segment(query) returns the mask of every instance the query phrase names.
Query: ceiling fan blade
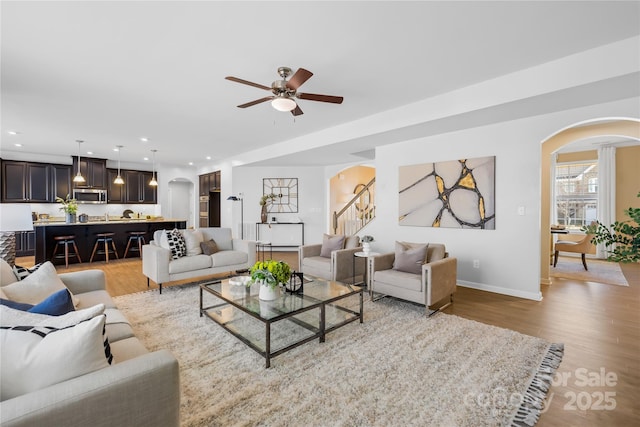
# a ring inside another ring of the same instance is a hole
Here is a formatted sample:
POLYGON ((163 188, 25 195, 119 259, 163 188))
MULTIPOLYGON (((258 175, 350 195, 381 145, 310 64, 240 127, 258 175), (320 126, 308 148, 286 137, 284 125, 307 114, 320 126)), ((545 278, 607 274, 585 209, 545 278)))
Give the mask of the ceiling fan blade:
POLYGON ((286 84, 286 87, 293 90, 296 90, 311 77, 313 73, 303 68, 299 68, 286 84))
POLYGON ((339 96, 334 96, 317 94, 301 93, 297 93, 296 96, 300 99, 310 100, 315 101, 326 102, 340 104, 343 102, 343 97, 339 96))
POLYGON ((304 114, 303 112, 298 105, 297 105, 295 109, 291 110, 292 115, 294 116, 298 116, 304 114))
POLYGON ((271 91, 271 88, 260 84, 241 79, 232 76, 228 76, 224 78, 226 79, 235 82, 248 85, 251 86, 261 89, 267 90, 271 91))
POLYGON ((239 108, 245 108, 261 103, 271 100, 275 97, 271 96, 268 96, 270 97, 266 97, 259 99, 243 104, 236 106, 239 108))

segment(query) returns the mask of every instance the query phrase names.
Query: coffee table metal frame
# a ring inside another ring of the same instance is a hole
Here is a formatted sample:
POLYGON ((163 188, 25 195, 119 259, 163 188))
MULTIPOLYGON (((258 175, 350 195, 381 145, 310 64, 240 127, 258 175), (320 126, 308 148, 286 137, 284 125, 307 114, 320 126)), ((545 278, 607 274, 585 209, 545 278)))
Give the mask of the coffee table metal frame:
POLYGON ((327 286, 343 286, 348 292, 338 295, 322 298, 305 294, 285 294, 289 298, 303 298, 303 307, 290 310, 269 319, 249 309, 246 302, 249 300, 258 301, 257 291, 251 296, 250 288, 246 288, 245 294, 240 299, 237 294, 233 295, 222 291, 223 283, 229 280, 214 280, 200 284, 200 317, 205 316, 211 319, 266 359, 265 367, 269 369, 271 358, 318 338, 320 343, 324 343, 326 333, 330 332, 356 320, 363 324, 363 287, 337 282, 332 283, 313 277, 311 283, 306 283, 305 287, 326 285, 327 286), (223 321, 210 314, 208 310, 229 306, 233 307, 263 323, 265 327, 265 346, 264 350, 249 339, 223 321), (314 333, 275 351, 271 350, 271 324, 285 319, 289 319, 298 325, 314 333), (350 316, 328 328, 326 324, 326 309, 328 305, 346 313, 350 316), (318 327, 293 317, 312 309, 319 309, 318 327), (345 307, 333 304, 338 301, 359 294, 359 311, 354 311, 345 307), (211 294, 223 302, 204 307, 203 296, 204 292, 211 294))

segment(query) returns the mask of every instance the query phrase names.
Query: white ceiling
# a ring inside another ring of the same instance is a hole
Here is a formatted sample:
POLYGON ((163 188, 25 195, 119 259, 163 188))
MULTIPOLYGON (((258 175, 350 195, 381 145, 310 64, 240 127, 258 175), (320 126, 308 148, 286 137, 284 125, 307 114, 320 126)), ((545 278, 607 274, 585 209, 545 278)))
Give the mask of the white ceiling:
MULTIPOLYGON (((118 159, 112 148, 123 144, 122 161, 140 162, 156 148, 158 163, 204 167, 247 151, 296 138, 483 81, 640 34, 640 2, 503 2, 339 2, 95 1, 59 2, 1 1, 1 127, 0 154, 9 157, 16 152, 67 155, 77 154, 77 138, 86 141, 82 149, 92 151, 94 157, 118 159), (344 96, 343 105, 298 101, 305 114, 294 119, 289 113, 276 112, 267 102, 242 110, 235 106, 270 94, 266 91, 224 80, 227 74, 268 86, 276 79, 278 66, 304 67, 315 74, 299 91, 344 96)), ((352 153, 366 160, 380 141, 394 140, 391 134, 381 138, 354 139, 294 156, 298 163, 329 164, 352 153)), ((433 123, 419 131, 426 134, 457 126, 451 123, 433 123)), ((512 108, 502 114, 532 114, 512 108)))

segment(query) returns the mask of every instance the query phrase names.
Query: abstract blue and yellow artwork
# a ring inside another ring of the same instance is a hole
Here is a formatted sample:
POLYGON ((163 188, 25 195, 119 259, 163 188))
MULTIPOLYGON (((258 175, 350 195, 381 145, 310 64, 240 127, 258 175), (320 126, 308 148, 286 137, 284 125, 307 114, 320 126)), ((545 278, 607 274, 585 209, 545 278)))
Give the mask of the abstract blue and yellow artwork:
POLYGON ((405 226, 415 226, 482 229, 495 229, 495 156, 483 157, 403 166, 399 166, 399 224, 405 226))

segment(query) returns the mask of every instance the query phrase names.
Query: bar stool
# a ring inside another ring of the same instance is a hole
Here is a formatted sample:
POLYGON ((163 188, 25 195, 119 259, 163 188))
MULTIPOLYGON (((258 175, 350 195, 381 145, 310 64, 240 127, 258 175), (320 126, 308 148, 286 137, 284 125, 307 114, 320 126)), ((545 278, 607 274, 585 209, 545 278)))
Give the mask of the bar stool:
POLYGON ((95 234, 97 238, 93 248, 92 254, 90 259, 90 263, 92 262, 95 254, 104 254, 106 263, 110 262, 109 261, 109 253, 111 252, 115 255, 116 259, 119 259, 116 247, 112 237, 116 234, 112 232, 102 233, 95 234), (102 243, 104 245, 104 249, 98 250, 102 243), (111 243, 111 247, 109 247, 109 243, 111 243))
POLYGON ((129 236, 126 248, 123 257, 125 259, 129 250, 133 252, 138 252, 140 257, 142 253, 142 245, 146 243, 144 236, 145 236, 146 232, 142 231, 129 231, 129 236), (133 242, 134 246, 131 246, 133 242))
POLYGON ((69 257, 76 257, 79 263, 83 262, 82 261, 75 241, 75 235, 65 235, 63 236, 55 236, 54 239, 57 243, 54 249, 51 260, 53 261, 56 258, 64 258, 67 270, 69 266, 69 257), (64 245, 64 254, 57 254, 58 249, 60 245, 64 245), (74 253, 69 253, 69 245, 73 245, 74 253))

